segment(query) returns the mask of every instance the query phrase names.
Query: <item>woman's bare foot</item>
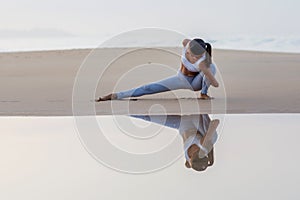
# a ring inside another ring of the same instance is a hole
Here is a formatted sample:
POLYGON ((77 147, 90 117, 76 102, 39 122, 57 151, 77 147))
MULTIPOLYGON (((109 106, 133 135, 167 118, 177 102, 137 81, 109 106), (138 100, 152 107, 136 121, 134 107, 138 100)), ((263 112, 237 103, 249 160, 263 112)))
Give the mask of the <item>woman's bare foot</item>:
POLYGON ((209 96, 210 95, 204 94, 201 93, 200 95, 200 99, 205 100, 210 100, 214 98, 209 96))
POLYGON ((117 99, 117 95, 113 93, 110 94, 103 97, 100 97, 94 101, 98 102, 103 101, 113 100, 117 99))

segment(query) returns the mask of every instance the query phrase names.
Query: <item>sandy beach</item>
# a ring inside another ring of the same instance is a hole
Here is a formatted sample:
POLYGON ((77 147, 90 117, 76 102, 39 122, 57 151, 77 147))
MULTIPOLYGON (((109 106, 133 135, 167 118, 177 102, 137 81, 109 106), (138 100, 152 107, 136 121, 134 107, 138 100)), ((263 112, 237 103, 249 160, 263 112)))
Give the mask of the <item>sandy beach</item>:
MULTIPOLYGON (((210 88, 209 93, 216 98, 210 101, 199 100, 193 97, 200 92, 184 91, 180 90, 175 93, 169 92, 141 97, 136 101, 123 100, 97 103, 93 102, 93 98, 110 93, 112 89, 120 90, 127 89, 164 78, 176 73, 179 67, 180 61, 179 57, 159 55, 156 51, 151 50, 141 51, 138 57, 134 54, 125 56, 120 60, 115 61, 105 70, 105 74, 100 79, 94 96, 82 96, 82 102, 76 102, 81 105, 81 113, 89 115, 94 113, 84 111, 85 103, 95 107, 97 115, 117 114, 143 114, 151 112, 157 114, 164 111, 170 114, 189 114, 202 113, 223 113, 226 102, 226 113, 300 113, 300 93, 299 89, 300 81, 300 54, 290 53, 274 53, 247 51, 213 50, 213 60, 218 65, 217 79, 224 84, 217 88, 210 88), (133 64, 145 65, 137 69, 133 64), (157 64, 162 62, 165 66, 157 64), (161 106, 156 109, 154 105, 161 106), (196 110, 195 105, 200 106, 196 110)), ((104 70, 106 64, 120 55, 135 50, 124 48, 105 48, 97 50, 98 57, 93 56, 90 60, 85 60, 92 49, 24 52, 0 53, 0 116, 68 116, 73 115, 72 106, 73 85, 78 71, 84 60, 99 69, 104 70)), ((180 54, 181 48, 168 48, 173 52, 180 54)), ((90 77, 86 77, 87 82, 90 77)))

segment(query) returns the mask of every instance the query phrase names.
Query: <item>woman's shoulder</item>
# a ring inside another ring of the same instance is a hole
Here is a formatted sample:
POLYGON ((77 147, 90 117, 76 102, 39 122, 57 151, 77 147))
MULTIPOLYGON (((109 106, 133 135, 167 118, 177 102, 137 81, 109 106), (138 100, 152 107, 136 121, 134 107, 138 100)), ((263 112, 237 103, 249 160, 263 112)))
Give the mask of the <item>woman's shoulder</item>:
POLYGON ((184 39, 182 42, 182 44, 185 48, 187 45, 191 40, 189 39, 184 39))

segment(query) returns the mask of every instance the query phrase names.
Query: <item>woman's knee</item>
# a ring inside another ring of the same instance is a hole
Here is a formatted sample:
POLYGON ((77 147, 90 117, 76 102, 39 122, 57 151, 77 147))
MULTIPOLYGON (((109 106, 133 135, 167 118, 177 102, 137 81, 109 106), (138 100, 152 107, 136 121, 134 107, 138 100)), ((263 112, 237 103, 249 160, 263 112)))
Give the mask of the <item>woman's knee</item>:
POLYGON ((200 91, 202 89, 201 86, 194 86, 191 88, 189 88, 193 91, 200 91))

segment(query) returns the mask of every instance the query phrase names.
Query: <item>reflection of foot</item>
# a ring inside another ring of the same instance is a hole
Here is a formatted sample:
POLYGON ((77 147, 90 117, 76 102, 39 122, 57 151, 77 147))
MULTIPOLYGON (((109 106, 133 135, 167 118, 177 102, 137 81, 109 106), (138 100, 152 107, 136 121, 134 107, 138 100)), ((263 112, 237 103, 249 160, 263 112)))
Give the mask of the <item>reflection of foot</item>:
POLYGON ((117 99, 117 95, 113 93, 108 95, 107 95, 103 97, 100 97, 94 101, 98 102, 103 101, 113 100, 117 99))
POLYGON ((202 94, 201 92, 200 97, 200 99, 206 100, 210 100, 214 98, 209 96, 206 94, 202 94))

